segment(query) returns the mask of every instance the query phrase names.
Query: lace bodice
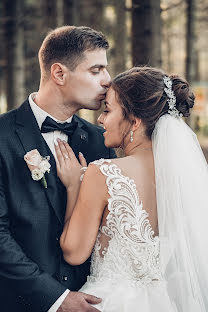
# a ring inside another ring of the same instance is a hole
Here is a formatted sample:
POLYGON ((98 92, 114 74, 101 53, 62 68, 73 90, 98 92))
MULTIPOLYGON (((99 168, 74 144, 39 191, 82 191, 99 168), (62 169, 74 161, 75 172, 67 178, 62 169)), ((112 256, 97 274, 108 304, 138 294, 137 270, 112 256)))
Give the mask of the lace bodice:
POLYGON ((88 280, 103 280, 110 279, 115 282, 119 280, 130 280, 133 282, 138 282, 144 284, 148 283, 154 280, 162 280, 159 264, 159 237, 155 236, 148 219, 148 213, 144 210, 137 191, 136 186, 133 180, 126 176, 122 175, 121 170, 117 165, 110 160, 101 159, 92 163, 97 165, 104 176, 106 176, 106 182, 109 195, 107 216, 102 220, 92 256, 91 269, 91 274, 88 280))

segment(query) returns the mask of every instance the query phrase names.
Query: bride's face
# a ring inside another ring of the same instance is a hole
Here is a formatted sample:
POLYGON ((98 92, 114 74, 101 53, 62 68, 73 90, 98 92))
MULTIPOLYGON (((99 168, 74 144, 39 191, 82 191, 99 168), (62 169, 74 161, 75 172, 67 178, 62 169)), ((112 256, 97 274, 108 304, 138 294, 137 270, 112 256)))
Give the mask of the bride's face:
POLYGON ((125 120, 123 114, 122 109, 117 99, 115 91, 111 88, 110 88, 107 93, 105 103, 105 108, 103 113, 99 116, 98 121, 98 122, 102 124, 105 130, 104 134, 105 143, 106 147, 114 147, 114 148, 118 147, 125 146, 125 141, 128 141, 129 137, 130 125, 129 121, 125 120))

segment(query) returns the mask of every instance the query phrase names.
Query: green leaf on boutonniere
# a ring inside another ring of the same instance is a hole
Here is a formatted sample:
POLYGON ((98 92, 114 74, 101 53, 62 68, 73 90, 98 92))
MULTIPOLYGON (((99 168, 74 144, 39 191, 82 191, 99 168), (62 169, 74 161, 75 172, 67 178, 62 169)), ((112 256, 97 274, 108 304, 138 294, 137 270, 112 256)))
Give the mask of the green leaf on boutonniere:
POLYGON ((43 176, 43 179, 42 177, 41 182, 45 189, 46 187, 47 189, 47 182, 45 176, 43 176))

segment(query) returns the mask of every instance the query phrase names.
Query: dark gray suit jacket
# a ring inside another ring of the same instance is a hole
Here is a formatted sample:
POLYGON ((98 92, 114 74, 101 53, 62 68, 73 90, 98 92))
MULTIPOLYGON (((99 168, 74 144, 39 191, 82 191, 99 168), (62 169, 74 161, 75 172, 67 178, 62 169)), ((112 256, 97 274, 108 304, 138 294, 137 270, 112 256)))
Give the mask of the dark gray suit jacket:
MULTIPOLYGON (((59 244, 59 239, 62 232, 66 203, 66 193, 63 185, 57 176, 55 160, 39 129, 38 125, 27 100, 17 109, 0 116, 0 312, 38 312, 47 311, 58 298, 66 289, 77 290, 84 284, 89 273, 89 260, 79 266, 71 266, 64 261, 59 244), (30 172, 24 160, 25 153, 36 148, 42 156, 50 155, 51 171, 46 176, 48 188, 44 188, 40 182, 32 180, 30 172)), ((103 140, 103 131, 100 127, 93 125, 75 115, 74 117, 79 124, 72 138, 71 146, 77 156, 80 150, 85 157, 88 163, 98 158, 115 158, 115 151, 105 148, 103 140)))

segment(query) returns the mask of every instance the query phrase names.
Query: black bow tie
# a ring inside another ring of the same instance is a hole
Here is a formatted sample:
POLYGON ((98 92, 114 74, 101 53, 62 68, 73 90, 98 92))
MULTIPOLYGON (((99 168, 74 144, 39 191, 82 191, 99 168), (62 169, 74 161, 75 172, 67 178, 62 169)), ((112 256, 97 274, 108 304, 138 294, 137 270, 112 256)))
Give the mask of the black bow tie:
POLYGON ((54 120, 48 116, 47 116, 42 125, 41 129, 41 133, 46 133, 54 131, 60 131, 65 133, 68 137, 72 137, 72 136, 74 132, 77 127, 78 123, 74 121, 73 121, 70 123, 64 122, 66 123, 59 123, 54 120))

